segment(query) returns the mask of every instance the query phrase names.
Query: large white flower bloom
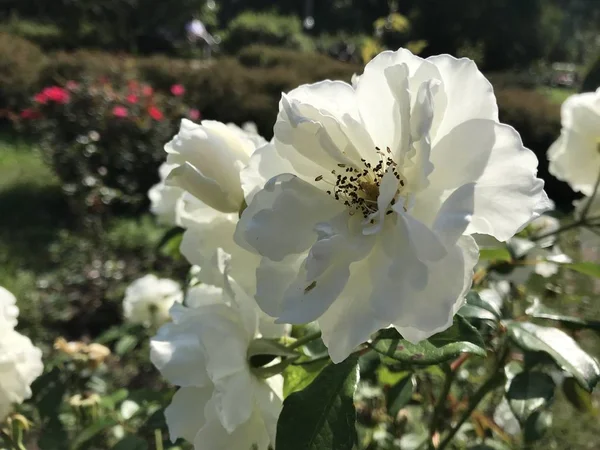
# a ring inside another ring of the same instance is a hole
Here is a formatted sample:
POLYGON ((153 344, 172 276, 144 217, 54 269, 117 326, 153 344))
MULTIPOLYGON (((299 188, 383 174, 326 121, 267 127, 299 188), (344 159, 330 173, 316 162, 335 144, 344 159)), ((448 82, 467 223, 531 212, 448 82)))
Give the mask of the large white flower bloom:
POLYGON ((561 115, 562 128, 561 135, 548 151, 548 158, 550 162, 549 171, 559 179, 567 182, 575 191, 579 191, 588 196, 592 194, 597 179, 600 174, 600 88, 594 93, 584 93, 571 96, 562 104, 561 115))
POLYGON ((31 397, 30 384, 43 373, 42 351, 33 345, 30 339, 15 331, 11 323, 4 316, 0 315, 0 423, 11 410, 13 404, 18 404, 31 397))
POLYGON ((253 196, 236 229, 236 242, 261 254, 256 298, 262 309, 282 322, 303 323, 317 319, 333 361, 339 362, 378 329, 392 325, 407 339, 415 343, 449 326, 471 284, 472 271, 478 257, 478 248, 470 233, 489 234, 505 242, 548 206, 542 180, 536 178, 537 160, 532 152, 524 148, 516 130, 498 122, 497 107, 492 87, 471 61, 445 55, 422 59, 405 50, 381 53, 367 65, 355 88, 343 82, 328 81, 302 86, 282 96, 271 157, 254 153, 261 160, 253 166, 260 172, 263 161, 284 159, 289 169, 270 179, 262 190, 253 196))
POLYGON ((182 205, 182 198, 184 191, 180 188, 176 186, 166 185, 165 180, 169 174, 177 165, 173 164, 169 164, 165 162, 159 167, 160 182, 149 189, 148 196, 151 202, 150 211, 162 222, 169 225, 180 225, 180 217, 182 205))
POLYGON ((251 372, 247 355, 251 341, 260 336, 256 305, 233 280, 227 278, 224 289, 206 285, 194 286, 190 292, 193 308, 175 304, 171 310, 173 322, 162 327, 151 343, 151 361, 170 382, 180 387, 165 413, 172 441, 181 437, 193 443, 196 450, 247 450, 253 448, 264 450, 274 446, 277 420, 282 406, 282 375, 277 375, 266 380, 258 378, 251 372))
POLYGON ((16 326, 19 313, 19 309, 16 305, 16 299, 14 295, 6 289, 0 285, 0 316, 4 317, 9 325, 14 328, 16 326))
POLYGON ((179 284, 175 281, 168 279, 158 279, 154 274, 149 274, 134 281, 127 287, 123 305, 125 318, 133 323, 140 323, 146 326, 154 324, 161 324, 165 322, 169 319, 169 310, 174 303, 180 303, 183 299, 183 293, 179 284))
POLYGON ((214 121, 202 121, 200 125, 183 118, 179 133, 164 147, 168 154, 167 163, 177 165, 170 173, 167 183, 182 188, 215 210, 226 213, 238 213, 244 201, 244 197, 240 180, 240 169, 248 163, 250 156, 256 148, 267 143, 261 136, 241 129, 233 124, 228 125, 214 121))

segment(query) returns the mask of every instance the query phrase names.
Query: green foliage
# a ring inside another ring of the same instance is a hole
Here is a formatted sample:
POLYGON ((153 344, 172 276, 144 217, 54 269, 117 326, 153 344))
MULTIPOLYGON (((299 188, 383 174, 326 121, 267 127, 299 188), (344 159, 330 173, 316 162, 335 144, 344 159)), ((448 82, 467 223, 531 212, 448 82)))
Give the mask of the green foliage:
POLYGON ((523 372, 516 375, 510 382, 506 395, 510 406, 516 417, 522 425, 526 424, 530 416, 544 408, 548 407, 554 396, 555 384, 551 376, 541 372, 523 372))
POLYGON ((400 362, 417 366, 438 364, 456 358, 463 353, 469 353, 485 357, 486 353, 484 348, 485 344, 476 329, 460 316, 456 316, 453 326, 448 329, 433 336, 427 340, 415 345, 399 336, 379 338, 374 345, 374 349, 381 354, 400 362))
POLYGON ((312 44, 309 38, 302 34, 302 25, 299 18, 292 16, 282 16, 271 13, 266 13, 244 12, 235 18, 229 23, 222 43, 225 50, 230 53, 235 53, 244 47, 253 44, 282 47, 296 50, 307 51, 312 50, 312 44))
POLYGON ((593 92, 600 88, 600 56, 598 56, 591 65, 586 74, 583 80, 581 88, 581 92, 593 92))
POLYGON ((16 105, 23 104, 29 96, 35 92, 40 74, 40 70, 43 66, 45 61, 45 57, 41 50, 35 45, 28 41, 0 31, 0 110, 6 108, 10 108, 16 105))
POLYGON ((356 414, 353 402, 353 397, 359 377, 357 365, 357 358, 351 356, 344 362, 326 367, 308 387, 287 397, 278 422, 276 447, 292 450, 318 450, 322 449, 343 450, 352 450, 357 442, 354 425, 356 414))
POLYGON ((600 364, 579 347, 577 343, 567 334, 556 328, 544 327, 531 323, 515 322, 511 321, 507 324, 509 336, 518 346, 527 351, 544 352, 554 359, 558 365, 571 374, 586 390, 591 391, 600 380, 600 364))

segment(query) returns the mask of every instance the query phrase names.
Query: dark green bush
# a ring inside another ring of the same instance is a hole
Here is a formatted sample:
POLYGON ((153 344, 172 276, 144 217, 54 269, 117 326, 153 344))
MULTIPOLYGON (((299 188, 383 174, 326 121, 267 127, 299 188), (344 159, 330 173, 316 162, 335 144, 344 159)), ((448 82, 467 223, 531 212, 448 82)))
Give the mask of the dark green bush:
POLYGON ((537 156, 539 161, 538 176, 545 180, 545 189, 551 199, 555 201, 558 208, 568 211, 572 206, 572 201, 577 197, 567 184, 558 180, 549 174, 546 153, 548 149, 560 134, 561 125, 560 120, 560 106, 551 102, 542 94, 537 91, 519 88, 497 89, 496 94, 499 106, 500 120, 512 126, 519 132, 526 147, 530 148, 537 156))
POLYGON ((592 92, 599 88, 600 88, 600 56, 598 56, 595 62, 591 66, 588 71, 583 81, 581 89, 582 92, 592 92))
POLYGON ((311 50, 313 47, 311 39, 302 33, 302 25, 300 19, 294 16, 285 16, 269 13, 244 12, 232 20, 228 26, 222 44, 224 49, 228 52, 234 54, 244 47, 253 44, 261 44, 265 45, 283 47, 296 50, 311 50))
POLYGON ((40 70, 44 64, 45 57, 40 48, 26 40, 4 33, 0 33, 0 110, 17 107, 25 102, 30 95, 34 93, 38 85, 40 70))
POLYGON ((64 192, 70 197, 74 212, 83 216, 87 214, 103 214, 111 212, 126 212, 131 213, 147 209, 147 190, 158 181, 158 168, 165 158, 163 146, 176 133, 181 118, 194 114, 182 101, 182 96, 156 93, 151 87, 132 80, 125 84, 112 84, 107 81, 90 81, 85 80, 71 80, 64 86, 50 86, 35 95, 31 107, 21 112, 22 124, 36 139, 46 160, 61 181, 64 192))

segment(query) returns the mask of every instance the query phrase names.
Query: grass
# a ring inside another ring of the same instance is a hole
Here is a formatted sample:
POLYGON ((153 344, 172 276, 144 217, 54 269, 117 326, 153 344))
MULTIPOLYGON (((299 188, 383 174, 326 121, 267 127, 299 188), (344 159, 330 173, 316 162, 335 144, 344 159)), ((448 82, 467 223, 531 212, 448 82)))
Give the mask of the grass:
POLYGON ((570 96, 577 93, 576 89, 568 88, 560 88, 543 86, 536 89, 553 103, 557 104, 561 104, 570 96))

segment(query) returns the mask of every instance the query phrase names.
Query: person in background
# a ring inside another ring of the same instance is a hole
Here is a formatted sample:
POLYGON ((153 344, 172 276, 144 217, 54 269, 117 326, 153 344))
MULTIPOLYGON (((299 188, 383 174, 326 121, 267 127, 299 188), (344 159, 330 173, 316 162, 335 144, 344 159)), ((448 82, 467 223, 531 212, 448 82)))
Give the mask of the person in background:
POLYGON ((217 46, 218 44, 214 37, 208 32, 203 22, 196 17, 194 17, 186 26, 186 30, 188 41, 194 45, 200 41, 203 46, 203 52, 205 58, 210 58, 213 48, 217 46))

